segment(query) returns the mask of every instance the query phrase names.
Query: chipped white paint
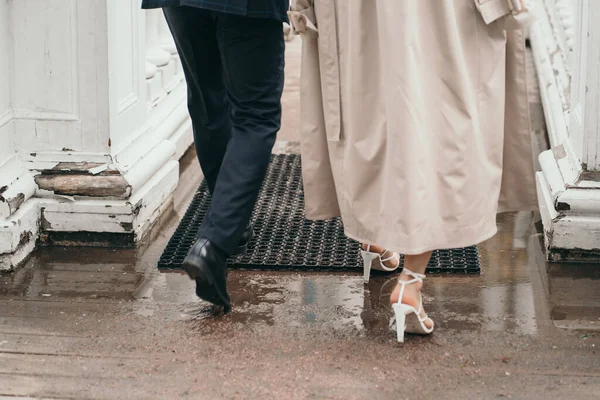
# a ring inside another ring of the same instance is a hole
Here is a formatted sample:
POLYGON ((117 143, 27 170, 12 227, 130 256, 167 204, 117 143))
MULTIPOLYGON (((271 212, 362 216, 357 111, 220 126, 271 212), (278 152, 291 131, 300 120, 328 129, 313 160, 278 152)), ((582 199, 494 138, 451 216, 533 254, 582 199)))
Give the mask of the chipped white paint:
POLYGON ((31 199, 22 206, 8 219, 0 220, 0 271, 11 270, 26 258, 34 250, 39 230, 40 202, 38 199, 31 199))
MULTIPOLYGON (((540 0, 540 19, 531 29, 530 34, 552 150, 544 151, 539 157, 542 171, 537 174, 537 187, 549 258, 560 260, 567 250, 588 250, 588 255, 600 251, 600 165, 599 161, 600 143, 600 48, 600 2, 592 0, 582 0, 575 2, 567 0, 540 0)), ((579 253, 570 252, 570 256, 581 257, 579 253)))
POLYGON ((38 231, 30 226, 43 220, 45 229, 61 231, 130 232, 140 238, 168 203, 178 180, 178 159, 192 143, 191 127, 185 103, 186 91, 180 60, 160 11, 142 11, 138 0, 65 0, 40 3, 36 0, 20 0, 11 2, 0 1, 0 190, 12 201, 0 203, 0 269, 11 268, 32 250, 35 240, 25 243, 22 235, 32 231, 36 238, 38 231), (99 197, 63 196, 37 189, 33 176, 43 171, 55 168, 61 163, 83 163, 94 163, 87 171, 100 178, 111 170, 119 171, 132 189, 131 199, 120 201, 99 197))

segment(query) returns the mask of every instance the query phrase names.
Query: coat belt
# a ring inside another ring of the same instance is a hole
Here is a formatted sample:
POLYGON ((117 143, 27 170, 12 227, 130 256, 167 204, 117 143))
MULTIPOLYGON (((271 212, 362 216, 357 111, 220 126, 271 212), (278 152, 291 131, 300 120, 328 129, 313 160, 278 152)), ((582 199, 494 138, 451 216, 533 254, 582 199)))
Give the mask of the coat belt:
POLYGON ((504 29, 511 30, 520 29, 529 25, 536 20, 535 19, 531 7, 526 0, 474 0, 477 8, 480 12, 486 24, 489 24, 502 18, 504 21, 504 29))

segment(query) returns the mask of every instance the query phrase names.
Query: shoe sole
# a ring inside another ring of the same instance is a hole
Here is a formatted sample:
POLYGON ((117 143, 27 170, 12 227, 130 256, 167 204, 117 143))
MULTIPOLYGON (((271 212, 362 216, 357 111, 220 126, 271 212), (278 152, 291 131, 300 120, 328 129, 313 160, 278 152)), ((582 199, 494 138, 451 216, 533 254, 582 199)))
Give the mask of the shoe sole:
POLYGON ((187 274, 191 279, 196 281, 197 288, 196 289, 196 293, 201 299, 217 305, 223 306, 225 313, 229 312, 231 308, 230 304, 227 299, 227 298, 218 285, 215 284, 215 279, 211 271, 201 265, 196 265, 184 259, 183 268, 187 274))

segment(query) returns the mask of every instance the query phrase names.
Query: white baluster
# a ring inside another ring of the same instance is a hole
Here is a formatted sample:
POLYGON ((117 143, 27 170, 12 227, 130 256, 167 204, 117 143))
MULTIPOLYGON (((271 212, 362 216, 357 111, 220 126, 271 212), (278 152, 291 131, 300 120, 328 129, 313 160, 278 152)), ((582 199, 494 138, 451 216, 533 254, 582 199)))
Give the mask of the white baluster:
POLYGON ((175 76, 174 80, 170 83, 174 84, 179 81, 183 78, 181 65, 181 61, 177 53, 177 49, 171 33, 166 20, 165 21, 164 15, 159 19, 158 32, 160 43, 160 47, 171 54, 172 58, 175 62, 174 64, 175 76))
POLYGON ((148 61, 145 61, 145 75, 147 80, 152 78, 155 77, 156 73, 157 73, 158 69, 154 64, 148 61))
POLYGON ((155 65, 159 67, 167 65, 171 59, 171 54, 160 47, 159 32, 159 21, 163 18, 159 9, 146 10, 146 59, 155 65))
POLYGON ((155 105, 181 81, 181 76, 177 75, 178 62, 174 56, 176 51, 173 41, 169 42, 170 35, 162 11, 157 9, 146 10, 146 70, 148 93, 148 102, 155 105))
POLYGON ((173 55, 177 54, 176 46, 169 28, 163 14, 159 20, 158 33, 161 48, 173 55))

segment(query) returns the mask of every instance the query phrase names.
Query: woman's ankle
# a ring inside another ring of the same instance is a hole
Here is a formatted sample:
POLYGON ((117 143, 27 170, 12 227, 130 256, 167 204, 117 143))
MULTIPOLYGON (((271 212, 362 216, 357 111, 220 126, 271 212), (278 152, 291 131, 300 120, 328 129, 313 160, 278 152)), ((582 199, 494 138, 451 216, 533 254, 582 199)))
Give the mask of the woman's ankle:
MULTIPOLYGON (((404 290, 401 303, 409 305, 417 308, 419 304, 420 292, 423 286, 423 282, 415 282, 413 283, 404 285, 404 290)), ((390 303, 393 304, 398 302, 399 296, 403 285, 399 282, 396 287, 390 296, 390 303)), ((402 281, 408 281, 413 278, 403 278, 403 274, 401 272, 400 279, 402 281)))

